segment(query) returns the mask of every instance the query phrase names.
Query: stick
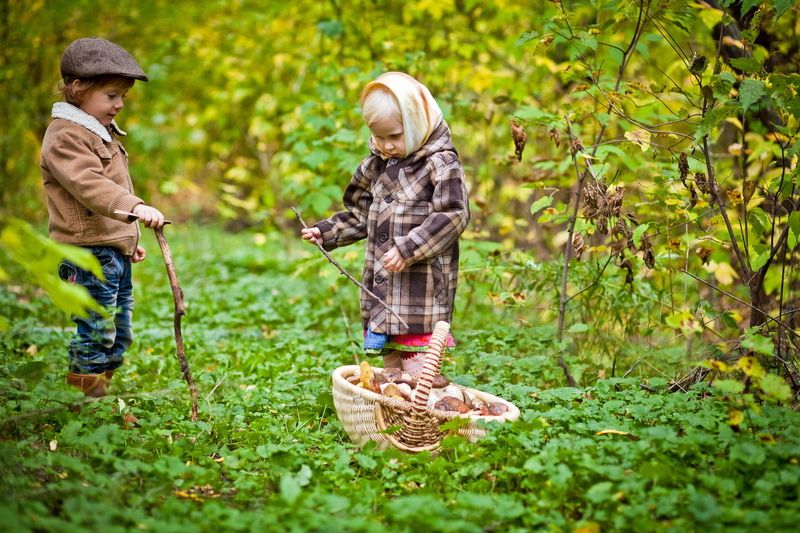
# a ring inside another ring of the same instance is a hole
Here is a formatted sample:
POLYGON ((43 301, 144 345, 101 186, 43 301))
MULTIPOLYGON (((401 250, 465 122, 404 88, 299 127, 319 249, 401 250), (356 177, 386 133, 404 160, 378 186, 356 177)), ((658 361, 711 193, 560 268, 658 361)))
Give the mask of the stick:
MULTIPOLYGON (((380 298, 373 293, 357 280, 335 261, 329 253, 320 244, 315 241, 313 241, 317 248, 322 252, 329 262, 335 266, 340 272, 370 296, 376 300, 404 326, 408 329, 408 324, 396 313, 380 298)), ((291 208, 305 229, 308 229, 308 227, 298 211, 295 207, 291 207, 291 208)))
POLYGON ((177 355, 180 365, 181 372, 189 387, 192 405, 191 406, 191 421, 197 421, 198 415, 198 396, 196 387, 192 377, 188 361, 185 354, 181 329, 181 318, 185 313, 184 295, 177 278, 174 267, 169 247, 163 232, 163 228, 155 228, 154 231, 163 255, 167 273, 172 291, 175 306, 174 317, 174 329, 177 351, 177 355))
MULTIPOLYGON (((163 233, 163 228, 153 228, 160 247, 164 260, 167 273, 172 291, 175 308, 174 315, 174 332, 177 350, 177 356, 182 374, 189 387, 191 400, 191 421, 197 421, 198 415, 198 408, 197 391, 185 353, 184 348, 181 329, 181 318, 185 313, 185 306, 183 292, 178 281, 168 244, 163 233)), ((137 214, 121 210, 114 210, 115 214, 128 216, 129 223, 139 219, 137 214)), ((171 224, 170 220, 165 220, 164 224, 171 224)))

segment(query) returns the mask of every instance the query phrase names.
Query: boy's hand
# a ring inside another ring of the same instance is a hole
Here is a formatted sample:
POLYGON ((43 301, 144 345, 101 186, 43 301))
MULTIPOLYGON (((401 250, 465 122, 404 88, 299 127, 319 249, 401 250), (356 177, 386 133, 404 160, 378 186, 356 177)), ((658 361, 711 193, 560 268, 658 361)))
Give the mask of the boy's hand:
POLYGON ((323 240, 321 236, 321 231, 316 227, 311 227, 309 228, 304 228, 301 230, 302 238, 316 244, 323 245, 323 240))
POLYGON ((158 228, 162 228, 165 222, 164 219, 164 215, 156 208, 143 204, 139 204, 133 209, 133 213, 138 216, 140 222, 142 222, 146 227, 155 229, 158 228))
POLYGON ((137 263, 143 261, 146 257, 146 250, 142 247, 137 245, 135 252, 131 255, 131 263, 137 263))
POLYGON ((392 247, 381 259, 382 262, 386 270, 394 272, 399 272, 405 269, 407 265, 404 259, 397 248, 398 247, 392 247))

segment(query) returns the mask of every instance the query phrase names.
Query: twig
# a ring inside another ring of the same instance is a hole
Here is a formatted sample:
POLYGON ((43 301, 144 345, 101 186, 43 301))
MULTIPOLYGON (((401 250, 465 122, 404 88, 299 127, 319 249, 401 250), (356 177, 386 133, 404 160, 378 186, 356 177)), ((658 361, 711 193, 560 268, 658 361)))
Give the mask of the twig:
POLYGON ((175 306, 174 317, 174 329, 177 351, 177 355, 180 365, 181 372, 189 387, 191 399, 191 420, 196 421, 198 417, 198 396, 196 387, 192 377, 188 361, 185 354, 181 329, 181 318, 185 313, 185 306, 183 292, 178 281, 175 271, 169 247, 163 232, 163 228, 153 228, 162 253, 173 296, 175 306))
MULTIPOLYGON (((323 248, 324 247, 315 240, 312 241, 323 254, 329 262, 335 266, 341 273, 379 303, 390 313, 404 326, 408 328, 408 324, 384 301, 373 293, 357 280, 335 261, 331 255, 323 248)), ((293 205, 291 208, 304 228, 308 229, 308 227, 297 209, 293 205)))

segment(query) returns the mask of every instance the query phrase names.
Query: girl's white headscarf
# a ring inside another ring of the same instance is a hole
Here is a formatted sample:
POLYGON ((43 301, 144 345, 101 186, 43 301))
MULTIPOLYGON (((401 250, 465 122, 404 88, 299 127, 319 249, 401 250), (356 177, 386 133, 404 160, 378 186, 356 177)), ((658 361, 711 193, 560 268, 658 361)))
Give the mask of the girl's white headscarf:
POLYGON ((367 95, 376 88, 384 87, 392 93, 398 102, 402 118, 406 151, 406 156, 416 151, 424 144, 443 118, 442 112, 427 87, 409 75, 401 72, 388 72, 381 75, 364 87, 360 100, 362 106, 367 95))

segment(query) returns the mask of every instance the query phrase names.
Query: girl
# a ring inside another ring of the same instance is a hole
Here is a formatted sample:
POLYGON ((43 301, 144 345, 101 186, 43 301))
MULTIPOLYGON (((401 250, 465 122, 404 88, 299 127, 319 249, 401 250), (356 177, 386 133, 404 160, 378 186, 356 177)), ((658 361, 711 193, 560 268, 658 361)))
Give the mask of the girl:
MULTIPOLYGON (((363 284, 405 320, 407 327, 364 291, 361 295, 361 311, 366 354, 383 354, 383 367, 397 367, 415 376, 420 372, 432 331, 437 320, 451 321, 456 290, 458 266, 458 240, 469 220, 468 202, 463 170, 452 142, 449 128, 438 105, 425 86, 407 74, 389 71, 365 86, 360 99, 363 117, 372 134, 369 140, 371 154, 360 163, 344 193, 345 210, 303 231, 301 236, 330 250, 367 238, 363 284)), ((448 346, 455 344, 450 336, 448 346)))
POLYGON ((164 215, 133 194, 126 150, 116 137, 124 134, 113 121, 124 106, 123 99, 136 79, 147 81, 146 75, 128 52, 114 43, 98 38, 84 38, 69 44, 60 61, 65 102, 54 103, 51 122, 44 135, 40 165, 50 218, 49 237, 58 242, 87 247, 102 265, 103 280, 67 261, 63 261, 58 269, 61 278, 84 286, 100 305, 109 310, 108 314, 91 312, 88 317, 74 317, 78 330, 70 344, 67 382, 92 397, 104 396, 113 373, 122 364, 123 354, 132 342, 132 319, 133 301, 131 263, 143 260, 146 252, 138 243, 140 230, 131 221, 137 218, 148 227, 157 228, 164 225, 164 215), (132 218, 119 212, 133 212, 132 218))

